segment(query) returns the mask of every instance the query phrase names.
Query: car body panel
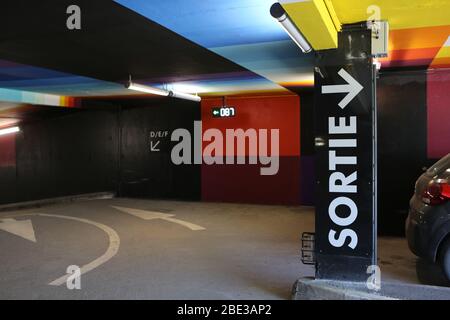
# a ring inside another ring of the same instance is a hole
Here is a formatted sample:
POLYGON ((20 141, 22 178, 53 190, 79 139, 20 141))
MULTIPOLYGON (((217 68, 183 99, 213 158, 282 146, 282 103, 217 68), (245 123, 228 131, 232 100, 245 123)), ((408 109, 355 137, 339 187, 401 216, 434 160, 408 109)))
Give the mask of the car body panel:
POLYGON ((420 176, 416 183, 415 193, 410 201, 410 208, 408 217, 406 223, 406 234, 410 250, 416 255, 436 263, 440 246, 443 242, 450 234, 450 200, 440 205, 431 206, 422 202, 422 196, 430 181, 440 178, 450 179, 450 154, 449 154, 428 170, 424 174, 420 176))

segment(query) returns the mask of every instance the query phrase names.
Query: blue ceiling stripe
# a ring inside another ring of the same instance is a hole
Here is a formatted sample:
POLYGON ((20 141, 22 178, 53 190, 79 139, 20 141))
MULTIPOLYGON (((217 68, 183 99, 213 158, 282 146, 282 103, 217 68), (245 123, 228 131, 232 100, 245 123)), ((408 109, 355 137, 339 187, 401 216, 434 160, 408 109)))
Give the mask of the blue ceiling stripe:
POLYGON ((279 83, 304 79, 305 76, 312 78, 313 66, 313 55, 304 55, 282 28, 270 14, 270 7, 277 0, 178 0, 156 1, 128 0, 115 0, 115 1, 155 22, 216 53, 275 83, 279 83))
POLYGON ((114 0, 122 5, 154 21, 196 43, 207 48, 244 44, 284 40, 289 38, 270 15, 270 8, 275 0, 183 0, 157 1, 126 0, 114 0))

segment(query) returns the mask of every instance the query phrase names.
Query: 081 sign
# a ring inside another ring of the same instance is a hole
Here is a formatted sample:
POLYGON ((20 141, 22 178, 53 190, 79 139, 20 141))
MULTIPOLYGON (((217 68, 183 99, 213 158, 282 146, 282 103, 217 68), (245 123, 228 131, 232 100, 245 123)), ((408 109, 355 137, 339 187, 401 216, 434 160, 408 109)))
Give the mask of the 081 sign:
POLYGON ((215 118, 224 118, 233 117, 236 115, 236 111, 234 107, 214 107, 216 108, 212 108, 212 116, 215 118))

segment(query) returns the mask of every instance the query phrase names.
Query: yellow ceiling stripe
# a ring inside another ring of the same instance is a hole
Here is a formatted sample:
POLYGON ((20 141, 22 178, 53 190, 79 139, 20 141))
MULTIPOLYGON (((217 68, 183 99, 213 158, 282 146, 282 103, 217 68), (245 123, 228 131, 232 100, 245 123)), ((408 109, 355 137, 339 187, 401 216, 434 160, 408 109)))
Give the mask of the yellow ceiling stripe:
POLYGON ((438 53, 433 61, 431 65, 431 67, 446 67, 450 66, 450 34, 443 46, 438 53))
POLYGON ((340 22, 346 24, 367 20, 372 14, 369 9, 377 6, 381 15, 381 19, 389 21, 391 30, 417 28, 450 25, 450 1, 446 0, 360 0, 356 1, 342 0, 332 0, 333 5, 340 22))
POLYGON ((340 25, 340 24, 335 13, 329 11, 327 4, 332 8, 332 4, 329 0, 326 5, 326 0, 301 0, 297 1, 287 0, 281 0, 280 2, 291 18, 315 50, 320 50, 337 48, 337 32, 335 24, 340 25), (333 21, 332 14, 334 17, 335 21, 333 21))
POLYGON ((439 52, 436 57, 437 59, 444 58, 450 58, 450 47, 443 47, 439 52))

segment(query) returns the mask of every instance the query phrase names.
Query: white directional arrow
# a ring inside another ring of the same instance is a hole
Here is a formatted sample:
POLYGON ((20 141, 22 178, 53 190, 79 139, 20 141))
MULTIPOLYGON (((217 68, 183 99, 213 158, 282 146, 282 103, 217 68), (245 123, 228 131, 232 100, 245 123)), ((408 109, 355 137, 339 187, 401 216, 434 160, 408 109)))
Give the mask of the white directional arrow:
POLYGON ((158 141, 154 144, 153 145, 153 141, 151 141, 151 151, 154 152, 159 152, 160 150, 161 149, 156 149, 156 148, 160 143, 160 141, 158 141))
POLYGON ((26 220, 4 219, 0 219, 0 230, 2 230, 23 238, 32 242, 36 242, 36 238, 31 220, 26 220))
POLYGON ((347 93, 346 97, 338 105, 343 109, 365 88, 357 81, 346 71, 342 69, 337 73, 348 83, 343 85, 334 85, 322 86, 322 94, 330 94, 343 93, 347 93))
POLYGON ((174 218, 172 218, 176 215, 159 212, 129 208, 115 206, 111 206, 120 211, 133 215, 144 220, 148 220, 161 219, 170 222, 176 223, 186 227, 194 231, 198 231, 205 230, 205 228, 201 226, 188 222, 174 218))
POLYGON ((114 208, 120 211, 125 212, 132 215, 144 220, 149 220, 158 219, 169 218, 175 216, 172 214, 168 214, 160 212, 143 210, 130 208, 121 207, 115 206, 111 206, 114 208))

